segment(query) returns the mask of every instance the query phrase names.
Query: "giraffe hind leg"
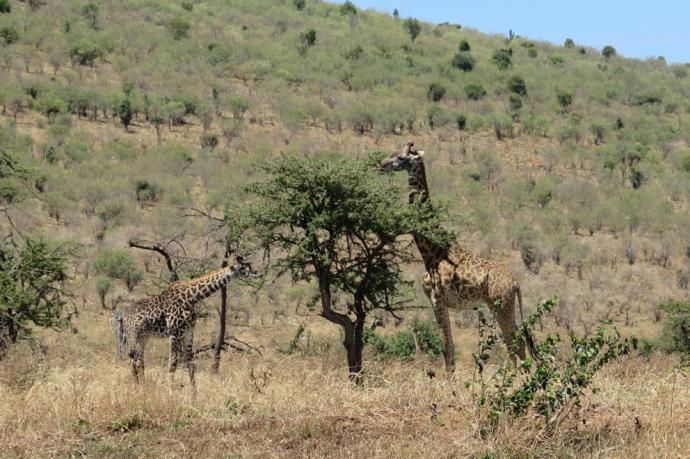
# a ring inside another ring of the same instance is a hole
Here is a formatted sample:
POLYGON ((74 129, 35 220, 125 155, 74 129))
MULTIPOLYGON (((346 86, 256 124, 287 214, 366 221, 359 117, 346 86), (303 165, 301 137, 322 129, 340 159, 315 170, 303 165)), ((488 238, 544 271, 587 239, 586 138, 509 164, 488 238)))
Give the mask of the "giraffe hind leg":
POLYGON ((145 339, 140 335, 138 334, 133 336, 134 338, 129 351, 130 362, 134 383, 137 384, 144 378, 144 371, 145 367, 144 362, 144 355, 145 339))
POLYGON ((515 366, 517 364, 517 360, 516 356, 522 359, 526 358, 524 341, 518 344, 514 342, 517 330, 517 325, 515 321, 515 302, 512 298, 502 300, 500 309, 496 313, 496 319, 503 335, 503 338, 508 350, 511 361, 515 366))
POLYGON ((169 337, 170 344, 169 355, 169 361, 168 368, 170 383, 172 384, 174 378, 174 374, 177 368, 178 357, 181 353, 181 347, 182 343, 178 337, 174 335, 169 337))

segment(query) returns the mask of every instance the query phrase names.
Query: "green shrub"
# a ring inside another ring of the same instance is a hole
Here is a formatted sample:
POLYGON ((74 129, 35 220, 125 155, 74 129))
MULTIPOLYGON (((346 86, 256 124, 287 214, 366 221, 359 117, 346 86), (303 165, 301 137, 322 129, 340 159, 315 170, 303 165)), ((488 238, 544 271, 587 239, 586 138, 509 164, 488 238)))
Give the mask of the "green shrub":
POLYGON ((306 6, 306 0, 293 0, 293 4, 298 11, 302 11, 306 6))
POLYGON ((76 64, 86 66, 94 66, 95 60, 103 56, 105 51, 100 45, 84 40, 73 45, 70 50, 70 59, 76 64))
POLYGON ((345 57, 347 60, 356 61, 360 59, 364 56, 365 53, 364 48, 360 45, 358 45, 345 52, 345 57))
POLYGON ((103 308, 106 308, 106 304, 105 300, 107 295, 110 291, 112 289, 113 283, 111 278, 105 275, 101 274, 96 277, 95 281, 95 285, 97 293, 103 308))
POLYGON ((121 122, 124 127, 125 131, 127 131, 128 127, 131 123, 133 116, 133 112, 131 104, 128 98, 124 98, 117 108, 117 114, 121 122))
POLYGON ((528 48, 528 55, 530 58, 534 58, 538 57, 538 51, 536 47, 530 47, 532 48, 528 48))
POLYGON ((575 44, 575 43, 571 38, 567 38, 564 43, 564 47, 569 48, 574 48, 575 44))
POLYGON ((300 43, 301 43, 303 47, 311 47, 315 45, 317 36, 316 32, 314 29, 310 29, 300 34, 300 43))
POLYGON ((520 96, 516 94, 510 94, 509 97, 509 101, 510 107, 512 111, 516 111, 520 109, 522 106, 522 100, 520 96))
POLYGON ((502 49, 495 51, 492 57, 492 61, 500 70, 504 70, 508 68, 512 65, 512 50, 508 49, 502 49))
POLYGON ((504 115, 495 115, 492 120, 492 124, 497 140, 502 140, 507 137, 512 139, 513 135, 513 124, 510 118, 504 115))
POLYGON ((657 341, 660 347, 667 352, 677 352, 690 354, 690 303, 682 302, 671 303, 660 305, 659 308, 667 312, 668 316, 665 320, 660 334, 657 341))
POLYGON ((464 114, 460 113, 459 112, 456 116, 456 124, 459 130, 463 131, 466 127, 466 118, 464 114))
POLYGON ((563 110, 567 110, 573 102, 573 98, 574 98, 572 93, 567 91, 558 91, 556 96, 559 105, 563 110))
POLYGON ((549 62, 554 65, 559 66, 563 64, 565 62, 564 61, 563 57, 556 55, 549 57, 549 62))
POLYGON ((210 150, 214 149, 218 146, 219 140, 217 135, 212 133, 205 133, 200 136, 200 144, 202 149, 210 149, 210 150))
POLYGON ((446 88, 438 83, 431 83, 427 91, 427 98, 432 101, 437 102, 441 100, 446 92, 446 88))
POLYGON ((487 93, 483 86, 478 83, 473 83, 465 86, 465 92, 467 96, 470 100, 479 100, 483 98, 487 93))
POLYGON ((180 40, 186 37, 191 26, 187 20, 180 16, 176 16, 168 23, 168 27, 175 40, 180 40))
POLYGON ((81 14, 87 22, 92 29, 97 29, 97 21, 98 13, 99 9, 97 4, 93 2, 90 2, 83 6, 81 10, 81 14))
POLYGON ((383 336, 376 334, 372 329, 365 329, 364 334, 364 343, 372 346, 378 354, 384 357, 390 357, 404 359, 412 357, 416 353, 415 336, 416 336, 420 351, 436 357, 442 354, 443 350, 443 344, 439 333, 434 323, 430 321, 423 321, 415 318, 408 329, 397 332, 389 336, 383 336))
POLYGON ((357 9, 355 5, 350 1, 348 0, 341 5, 340 9, 340 13, 343 15, 347 16, 352 15, 356 15, 357 13, 357 9))
POLYGON ((602 49, 602 55, 607 59, 614 57, 617 53, 616 49, 612 46, 608 45, 602 49))
POLYGON ((451 62, 451 64, 453 67, 463 71, 468 72, 473 70, 475 64, 475 60, 469 53, 465 52, 456 53, 451 62))
POLYGON ((126 282, 125 283, 130 292, 143 278, 143 273, 136 266, 129 256, 126 251, 118 249, 103 249, 97 253, 92 265, 96 274, 103 275, 126 282))
POLYGON ((471 49, 470 45, 467 39, 462 39, 459 44, 458 49, 461 52, 469 52, 471 49))
POLYGON ((638 340, 634 337, 623 339, 616 329, 609 330, 602 325, 593 336, 578 337, 573 333, 569 334, 571 353, 562 352, 561 337, 548 333, 541 342, 534 339, 534 327, 544 314, 553 311, 559 302, 554 296, 538 305, 536 312, 528 317, 518 330, 516 341, 531 343, 535 356, 534 360, 529 358, 519 361, 516 367, 506 363, 489 377, 485 374, 490 352, 500 341, 500 335, 481 309, 479 311, 479 346, 473 357, 475 365, 475 378, 467 383, 478 409, 479 427, 484 434, 494 431, 499 425, 499 420, 507 415, 515 418, 535 414, 541 416, 547 424, 554 424, 570 413, 573 405, 577 406, 587 390, 591 390, 594 377, 603 366, 637 349, 638 340))
POLYGON ((11 11, 11 4, 10 0, 0 0, 0 13, 10 13, 11 11))
POLYGON ((521 96, 527 96, 527 91, 526 84, 523 78, 517 75, 514 75, 509 78, 507 85, 509 90, 521 96))
POLYGON ((182 8, 187 11, 193 11, 194 4, 193 0, 182 0, 181 5, 182 8))
POLYGON ((0 28, 0 40, 2 40, 5 45, 9 45, 18 41, 19 37, 17 32, 15 28, 11 26, 4 26, 0 28))
POLYGON ((421 31, 421 22, 416 19, 412 18, 408 18, 403 22, 402 26, 408 33, 412 41, 415 41, 419 35, 421 31))
POLYGON ((135 183, 136 200, 141 204, 142 208, 145 203, 150 203, 154 201, 158 200, 160 193, 160 189, 156 185, 151 183, 146 180, 140 180, 135 183))

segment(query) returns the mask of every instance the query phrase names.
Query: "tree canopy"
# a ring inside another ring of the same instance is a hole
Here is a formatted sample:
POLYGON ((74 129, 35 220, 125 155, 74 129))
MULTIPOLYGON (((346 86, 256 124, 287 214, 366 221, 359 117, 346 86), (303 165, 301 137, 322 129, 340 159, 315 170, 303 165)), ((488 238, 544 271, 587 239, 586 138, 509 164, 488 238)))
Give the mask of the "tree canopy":
POLYGON ((376 173, 379 157, 375 155, 356 160, 336 153, 300 159, 292 156, 284 156, 272 164, 260 166, 267 178, 245 188, 251 199, 250 204, 227 208, 226 219, 230 240, 235 241, 243 252, 263 252, 267 270, 271 267, 277 275, 289 274, 294 282, 313 281, 318 284, 321 315, 344 328, 350 375, 358 375, 362 367, 362 332, 367 313, 376 307, 392 311, 410 299, 410 282, 404 279, 401 265, 412 260, 409 249, 400 237, 412 233, 423 234, 440 244, 448 244, 453 235, 442 228, 443 212, 432 211, 428 204, 408 205, 405 201, 406 191, 384 180, 376 173))

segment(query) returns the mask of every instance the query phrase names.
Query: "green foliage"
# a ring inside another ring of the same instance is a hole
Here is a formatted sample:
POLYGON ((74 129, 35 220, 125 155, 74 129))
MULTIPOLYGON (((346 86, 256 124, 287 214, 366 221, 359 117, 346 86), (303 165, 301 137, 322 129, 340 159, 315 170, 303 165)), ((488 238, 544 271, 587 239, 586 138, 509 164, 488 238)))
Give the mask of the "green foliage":
POLYGON ((465 130, 466 126, 466 118, 464 114, 460 113, 456 115, 456 124, 457 126, 459 131, 465 130))
POLYGON ((463 38, 459 43, 458 50, 461 52, 469 52, 471 49, 470 45, 467 39, 463 38))
POLYGON ((124 98, 117 108, 117 114, 126 131, 131 123, 133 116, 133 112, 131 104, 129 98, 124 98))
POLYGON ((512 65, 512 49, 499 49, 493 53, 492 58, 492 62, 501 70, 505 70, 512 65))
POLYGON ((293 4, 295 8, 299 11, 302 11, 306 6, 306 0, 293 0, 293 4))
POLYGON ((190 23, 184 18, 180 16, 176 16, 168 22, 168 27, 172 35, 175 40, 180 40, 188 36, 188 32, 191 27, 190 23))
POLYGON ((509 78, 507 85, 510 91, 521 96, 527 96, 527 89, 526 84, 523 78, 517 75, 514 75, 509 78))
POLYGON ((105 50, 99 44, 86 40, 82 40, 73 45, 70 50, 70 57, 75 64, 86 66, 93 66, 96 60, 105 54, 105 50))
POLYGON ((158 200, 161 191, 158 186, 146 180, 139 180, 135 182, 135 187, 136 199, 143 207, 145 203, 150 203, 158 200))
POLYGON ((69 323, 71 317, 64 312, 66 304, 63 283, 67 278, 65 264, 67 260, 65 251, 59 247, 52 247, 43 240, 26 238, 19 247, 11 245, 6 241, 0 244, 0 356, 7 345, 31 337, 31 325, 59 330, 65 328, 69 323))
POLYGON ((454 55, 451 64, 453 67, 466 72, 472 71, 475 64, 475 59, 467 52, 459 52, 454 55))
POLYGON ((567 38, 564 43, 564 47, 567 48, 573 48, 575 47, 575 43, 571 38, 567 38))
POLYGON ((193 11, 194 3, 194 1, 192 0, 182 0, 181 5, 181 7, 185 10, 190 12, 193 11))
POLYGON ((200 144, 202 149, 210 149, 210 150, 214 149, 218 146, 219 140, 217 135, 212 133, 203 133, 200 138, 200 144))
POLYGON ((378 354, 384 357, 390 357, 404 359, 414 356, 418 345, 421 352, 437 357, 443 353, 443 342, 435 324, 431 321, 415 318, 407 329, 395 332, 394 334, 387 336, 379 335, 370 329, 365 329, 364 334, 364 342, 372 346, 378 354))
POLYGON ((357 9, 355 5, 350 1, 348 0, 341 5, 340 9, 340 13, 343 15, 356 15, 357 13, 357 9))
POLYGON ((607 59, 616 56, 617 52, 615 48, 613 46, 607 45, 602 50, 602 55, 607 59))
POLYGON ((566 110, 570 107, 572 103, 574 98, 572 93, 567 91, 558 91, 556 96, 559 105, 561 109, 566 110))
POLYGON ((81 10, 81 14, 87 22, 92 29, 96 29, 97 25, 98 13, 99 9, 97 4, 93 2, 90 2, 83 6, 81 10))
POLYGON ((102 249, 96 255, 92 263, 92 266, 96 274, 103 275, 113 279, 117 279, 123 281, 130 292, 143 278, 143 273, 136 266, 129 256, 126 251, 117 249, 102 249))
POLYGON ((659 347, 668 352, 678 352, 690 355, 690 303, 682 302, 674 302, 660 305, 659 308, 668 314, 663 324, 662 330, 657 340, 659 347))
POLYGON ((473 83, 465 86, 465 92, 469 100, 479 100, 483 98, 487 93, 483 86, 478 83, 473 83))
MULTIPOLYGON (((616 329, 610 330, 601 325, 593 336, 581 337, 569 333, 571 353, 562 353, 559 335, 547 334, 543 340, 534 342, 538 358, 534 361, 529 358, 518 362, 517 368, 502 366, 487 380, 484 373, 491 349, 500 341, 500 334, 480 309, 479 314, 479 340, 478 351, 473 354, 477 377, 466 385, 471 388, 478 408, 482 414, 482 428, 493 430, 498 426, 499 419, 505 416, 522 417, 532 413, 542 416, 547 426, 567 416, 573 405, 577 405, 591 386, 595 375, 604 365, 632 352, 637 346, 637 339, 633 337, 623 339, 616 329)), ((516 340, 524 340, 528 336, 534 336, 534 327, 544 314, 557 308, 558 300, 554 297, 542 302, 533 314, 528 317, 518 331, 516 340)))
POLYGON ((106 309, 106 304, 105 300, 107 295, 111 290, 113 286, 112 278, 102 274, 95 277, 95 285, 96 291, 101 302, 101 306, 106 309))
POLYGON ((0 38, 4 45, 9 45, 18 41, 19 36, 16 30, 13 26, 2 26, 0 29, 0 38))
POLYGON ((11 4, 10 0, 0 0, 0 13, 10 13, 11 11, 11 4))
POLYGON ((415 41, 419 35, 421 31, 421 22, 416 19, 412 18, 408 18, 403 22, 402 26, 408 33, 412 41, 415 41))
POLYGON ((314 29, 310 29, 300 34, 300 41, 303 47, 311 47, 315 45, 316 43, 316 32, 314 29))
POLYGON ((446 88, 439 83, 431 83, 427 91, 427 98, 433 102, 437 102, 442 99, 446 92, 446 88))

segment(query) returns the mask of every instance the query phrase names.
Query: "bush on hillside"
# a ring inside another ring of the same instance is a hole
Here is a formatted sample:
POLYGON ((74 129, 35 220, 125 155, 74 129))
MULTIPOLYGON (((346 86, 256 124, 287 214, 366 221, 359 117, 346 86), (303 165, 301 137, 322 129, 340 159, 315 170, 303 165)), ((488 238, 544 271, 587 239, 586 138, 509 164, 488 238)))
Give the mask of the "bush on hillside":
POLYGON ((453 67, 466 72, 472 71, 474 67, 475 63, 475 59, 467 52, 460 52, 456 53, 451 62, 451 64, 453 67))
POLYGON ((403 23, 403 27, 408 33, 412 41, 415 41, 419 35, 421 31, 421 23, 417 19, 411 18, 407 18, 403 23))
POLYGON ((602 55, 607 59, 614 57, 617 53, 616 49, 612 46, 608 45, 602 49, 602 55))
POLYGON ((517 75, 514 75, 509 78, 507 85, 509 90, 521 96, 527 96, 527 89, 526 84, 523 78, 517 75))
POLYGON ((0 0, 0 13, 10 13, 11 11, 11 4, 10 0, 0 0))
POLYGON ((431 83, 427 91, 427 98, 433 102, 437 102, 441 100, 444 96, 446 92, 446 88, 442 85, 438 83, 431 83))
POLYGON ((143 273, 136 266, 129 256, 126 251, 118 249, 102 249, 97 254, 91 265, 96 273, 96 274, 103 275, 123 281, 130 292, 143 278, 143 273))
POLYGON ((469 52, 471 49, 470 45, 467 39, 462 39, 459 44, 458 49, 461 52, 469 52))
POLYGON ((306 0, 293 0, 293 4, 298 11, 302 11, 306 6, 306 0))
POLYGON ((483 98, 487 93, 482 85, 478 83, 473 83, 465 86, 465 92, 469 100, 479 100, 483 98))
POLYGON ((667 313, 668 317, 664 321, 662 330, 657 340, 660 347, 667 352, 678 352, 690 354, 690 303, 682 302, 673 302, 660 305, 659 308, 667 313))
POLYGON ((105 52, 101 46, 95 43, 85 40, 83 40, 73 45, 70 50, 70 57, 73 63, 79 65, 92 67, 97 59, 103 56, 105 52))
POLYGON ((492 61, 500 70, 504 70, 508 68, 512 65, 512 50, 508 49, 500 49, 495 51, 492 57, 492 61))
POLYGON ((4 26, 0 28, 0 38, 4 45, 9 45, 18 41, 19 37, 16 29, 12 26, 4 26))
POLYGON ((191 27, 190 23, 184 18, 180 16, 176 16, 168 23, 168 27, 172 35, 175 40, 180 40, 188 36, 188 32, 191 27))

